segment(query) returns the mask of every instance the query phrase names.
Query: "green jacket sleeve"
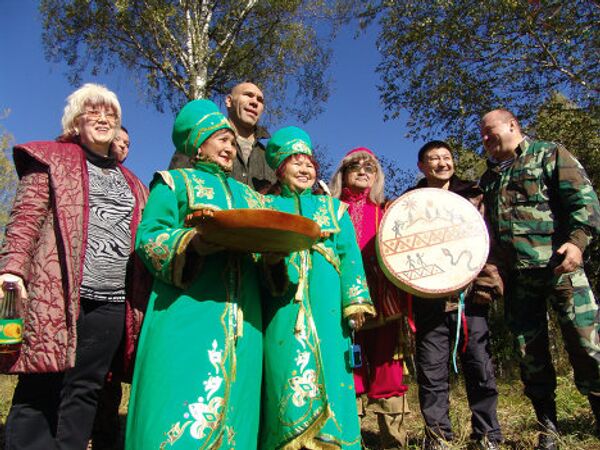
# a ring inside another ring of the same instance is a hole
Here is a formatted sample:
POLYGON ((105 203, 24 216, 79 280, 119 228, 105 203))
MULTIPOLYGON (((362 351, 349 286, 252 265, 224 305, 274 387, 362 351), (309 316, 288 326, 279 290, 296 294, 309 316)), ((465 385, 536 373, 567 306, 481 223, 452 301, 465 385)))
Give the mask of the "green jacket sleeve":
POLYGON ((550 160, 550 165, 554 167, 554 172, 558 187, 558 197, 560 212, 566 214, 564 219, 569 242, 576 244, 583 252, 591 240, 592 236, 600 232, 600 210, 598 198, 588 177, 583 167, 572 154, 563 147, 559 145, 555 154, 555 161, 550 160))
POLYGON ((138 228, 136 238, 136 251, 154 276, 163 281, 181 288, 185 288, 184 269, 189 258, 198 256, 193 252, 187 252, 187 248, 196 233, 195 228, 187 228, 183 226, 184 220, 182 216, 175 186, 168 173, 159 173, 153 181, 148 201, 138 228))
POLYGON ((340 273, 342 297, 343 315, 346 318, 353 314, 361 312, 375 317, 376 313, 369 293, 361 255, 355 235, 355 231, 348 212, 344 212, 342 217, 339 222, 340 227, 340 231, 337 237, 336 249, 340 262, 340 273))

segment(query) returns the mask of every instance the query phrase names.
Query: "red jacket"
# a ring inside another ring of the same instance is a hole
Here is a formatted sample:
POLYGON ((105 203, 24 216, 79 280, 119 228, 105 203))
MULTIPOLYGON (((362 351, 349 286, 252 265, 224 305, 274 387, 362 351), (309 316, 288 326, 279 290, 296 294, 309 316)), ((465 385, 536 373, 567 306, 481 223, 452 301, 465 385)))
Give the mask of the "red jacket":
MULTIPOLYGON (((6 230, 4 246, 0 252, 0 273, 12 273, 23 278, 29 297, 23 302, 24 318, 23 343, 20 352, 13 354, 0 354, 0 372, 31 373, 64 371, 74 366, 77 340, 76 322, 79 312, 79 291, 82 278, 87 236, 89 183, 84 150, 76 144, 52 142, 33 142, 14 147, 14 161, 20 179, 12 212, 6 230)), ((136 200, 130 227, 132 236, 131 255, 127 273, 124 359, 119 371, 125 380, 131 376, 135 348, 151 286, 151 276, 134 252, 135 232, 141 219, 141 214, 147 200, 148 190, 136 176, 123 166, 119 166, 136 200)))

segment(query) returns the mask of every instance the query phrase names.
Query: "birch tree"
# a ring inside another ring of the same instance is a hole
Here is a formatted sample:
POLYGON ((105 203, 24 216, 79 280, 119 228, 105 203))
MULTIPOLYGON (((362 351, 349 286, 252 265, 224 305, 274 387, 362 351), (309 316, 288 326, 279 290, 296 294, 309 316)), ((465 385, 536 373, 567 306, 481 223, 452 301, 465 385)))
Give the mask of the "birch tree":
POLYGON ((78 85, 87 69, 96 74, 123 68, 129 71, 147 99, 162 111, 166 106, 176 111, 187 101, 197 98, 207 98, 227 93, 235 83, 247 80, 258 84, 266 94, 271 114, 285 104, 288 112, 296 113, 303 121, 319 113, 323 101, 327 99, 329 84, 325 73, 330 57, 328 43, 335 26, 342 19, 341 9, 335 2, 320 0, 69 0, 41 0, 40 8, 44 22, 43 42, 46 56, 50 61, 67 63, 69 80, 78 85))

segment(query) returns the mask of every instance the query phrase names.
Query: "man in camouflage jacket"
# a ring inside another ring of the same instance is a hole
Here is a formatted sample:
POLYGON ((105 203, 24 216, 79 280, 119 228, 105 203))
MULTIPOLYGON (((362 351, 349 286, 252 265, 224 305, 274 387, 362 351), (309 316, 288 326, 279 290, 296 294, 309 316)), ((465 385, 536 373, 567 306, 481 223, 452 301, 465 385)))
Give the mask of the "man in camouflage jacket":
POLYGON ((488 168, 481 180, 490 232, 495 243, 492 252, 501 263, 499 269, 504 280, 506 321, 515 337, 520 357, 521 375, 525 393, 531 400, 544 433, 540 435, 538 448, 555 450, 557 432, 555 399, 556 377, 549 350, 547 312, 547 301, 557 313, 564 341, 573 368, 576 387, 588 397, 598 426, 600 422, 600 354, 598 307, 583 269, 583 253, 593 236, 600 231, 600 209, 597 196, 581 164, 563 147, 554 143, 532 140, 523 134, 515 116, 507 110, 494 110, 482 117, 481 132, 484 147, 489 157, 488 168))

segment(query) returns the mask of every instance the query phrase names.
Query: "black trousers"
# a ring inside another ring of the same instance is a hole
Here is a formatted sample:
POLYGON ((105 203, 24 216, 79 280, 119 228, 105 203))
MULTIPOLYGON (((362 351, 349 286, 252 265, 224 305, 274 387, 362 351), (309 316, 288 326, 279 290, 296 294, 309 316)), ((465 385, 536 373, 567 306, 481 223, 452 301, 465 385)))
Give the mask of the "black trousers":
POLYGON ((122 397, 122 389, 120 380, 110 379, 112 380, 106 380, 102 389, 99 394, 96 414, 92 434, 93 450, 109 450, 119 445, 119 441, 121 437, 121 426, 119 416, 119 408, 122 397))
POLYGON ((56 373, 24 374, 19 376, 6 426, 6 450, 85 450, 92 430, 99 392, 122 337, 124 329, 125 303, 105 303, 82 299, 80 314, 77 323, 78 335, 75 366, 66 372, 56 373))
MULTIPOLYGON (((453 440, 453 435, 449 415, 449 380, 450 360, 457 324, 457 312, 445 312, 445 300, 415 298, 414 305, 415 324, 417 328, 416 339, 416 361, 420 406, 429 433, 447 440, 453 440)), ((466 352, 462 353, 463 339, 462 330, 458 352, 465 380, 468 401, 471 411, 472 439, 479 439, 485 436, 491 440, 499 442, 503 440, 497 416, 497 391, 493 365, 490 357, 488 319, 488 306, 468 304, 465 312, 468 329, 468 338, 466 352)))

